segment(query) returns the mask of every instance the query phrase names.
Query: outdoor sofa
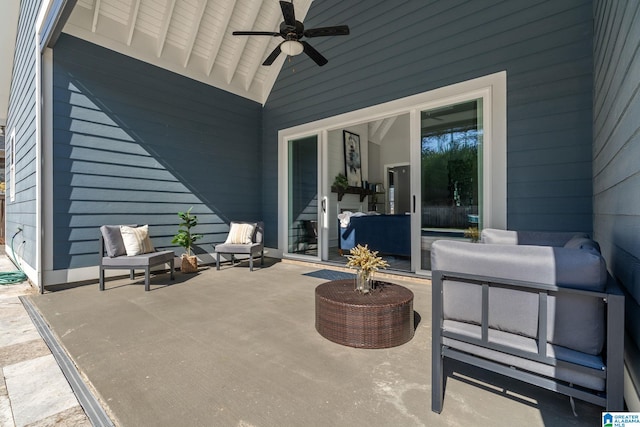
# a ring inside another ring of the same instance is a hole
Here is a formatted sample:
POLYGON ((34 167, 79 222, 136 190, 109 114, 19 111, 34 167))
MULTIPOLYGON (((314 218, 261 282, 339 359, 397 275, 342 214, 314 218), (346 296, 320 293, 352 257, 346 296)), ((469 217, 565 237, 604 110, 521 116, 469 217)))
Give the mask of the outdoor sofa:
POLYGON ((524 232, 484 229, 480 243, 440 240, 433 243, 431 254, 433 285, 432 410, 438 413, 442 411, 444 395, 444 360, 450 358, 605 407, 607 411, 623 411, 623 363, 624 297, 619 287, 608 273, 597 243, 584 234, 562 233, 524 232))

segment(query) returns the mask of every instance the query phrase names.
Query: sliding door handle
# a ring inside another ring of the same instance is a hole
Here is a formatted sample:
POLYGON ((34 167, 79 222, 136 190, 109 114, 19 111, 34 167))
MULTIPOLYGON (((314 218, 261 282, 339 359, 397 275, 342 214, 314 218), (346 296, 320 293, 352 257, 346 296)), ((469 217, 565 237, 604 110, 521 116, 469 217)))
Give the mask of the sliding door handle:
POLYGON ((417 196, 413 195, 413 212, 415 215, 416 211, 416 197, 417 196))

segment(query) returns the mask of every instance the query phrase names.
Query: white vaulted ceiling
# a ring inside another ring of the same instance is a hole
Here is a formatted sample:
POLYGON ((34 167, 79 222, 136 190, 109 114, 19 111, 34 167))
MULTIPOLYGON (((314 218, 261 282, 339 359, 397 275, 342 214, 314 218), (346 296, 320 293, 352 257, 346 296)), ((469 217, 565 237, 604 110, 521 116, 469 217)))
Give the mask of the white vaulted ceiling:
MULTIPOLYGON (((278 0, 78 0, 76 6, 62 31, 96 44, 264 104, 286 57, 283 53, 271 66, 261 66, 262 62, 281 41, 281 37, 257 36, 233 36, 232 32, 238 30, 267 31, 278 31, 283 18, 278 0)), ((303 22, 312 0, 294 0, 296 19, 303 22)))

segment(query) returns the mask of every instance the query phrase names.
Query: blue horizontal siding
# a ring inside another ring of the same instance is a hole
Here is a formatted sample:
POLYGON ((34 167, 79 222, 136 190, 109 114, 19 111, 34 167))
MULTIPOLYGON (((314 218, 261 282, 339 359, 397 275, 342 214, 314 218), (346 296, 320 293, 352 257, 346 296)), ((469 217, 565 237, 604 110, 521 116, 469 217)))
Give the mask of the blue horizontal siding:
POLYGON ((200 222, 195 231, 205 236, 197 243, 196 252, 211 252, 214 244, 225 240, 229 220, 259 220, 261 208, 260 179, 261 105, 63 34, 57 42, 54 53, 54 178, 54 270, 96 265, 98 261, 97 245, 98 229, 101 224, 148 224, 155 247, 183 250, 170 243, 180 223, 177 212, 187 210, 191 205, 200 222))
POLYGON ((11 147, 7 146, 6 157, 7 161, 6 170, 5 231, 10 246, 12 237, 20 227, 23 231, 17 238, 19 243, 23 241, 19 253, 24 263, 35 269, 37 265, 36 196, 37 196, 36 177, 36 68, 35 22, 41 4, 40 0, 32 1, 22 0, 20 4, 16 43, 14 56, 6 130, 8 144, 11 132, 15 130, 15 153, 11 152, 11 147), (11 159, 15 159, 16 171, 15 182, 11 182, 9 167, 11 159), (15 201, 10 200, 10 189, 13 185, 15 189, 15 201))
POLYGON ((592 198, 591 177, 586 171, 591 169, 593 44, 592 2, 585 0, 549 1, 502 1, 354 2, 329 0, 313 3, 305 21, 306 27, 349 24, 351 36, 313 40, 312 44, 329 59, 329 63, 321 69, 303 55, 286 62, 264 108, 263 157, 263 204, 268 244, 276 242, 277 203, 277 130, 359 109, 500 71, 507 70, 507 192, 508 227, 514 229, 575 230, 592 231, 592 206, 584 201, 592 198), (546 169, 552 170, 555 178, 568 184, 554 186, 541 193, 543 187, 549 186, 546 169), (524 183, 537 191, 530 195, 521 192, 513 183, 524 183), (543 211, 536 215, 527 214, 522 205, 543 211), (563 208, 555 208, 557 200, 563 200, 563 208), (537 175, 532 173, 533 166, 541 170, 537 175), (563 172, 561 164, 572 165, 563 172), (578 179, 571 174, 578 169, 578 179))
MULTIPOLYGON (((615 2, 596 0, 594 7, 595 40, 594 47, 594 145, 593 149, 594 189, 594 229, 596 238, 600 243, 611 272, 623 286, 627 294, 625 313, 626 317, 625 331, 631 339, 626 343, 640 349, 640 251, 640 161, 640 71, 640 1, 622 0, 615 2)), ((640 366, 640 360, 624 360, 628 366, 640 366)), ((633 380, 637 393, 640 388, 640 377, 636 376, 633 380)), ((630 371, 637 376, 638 369, 630 371)))

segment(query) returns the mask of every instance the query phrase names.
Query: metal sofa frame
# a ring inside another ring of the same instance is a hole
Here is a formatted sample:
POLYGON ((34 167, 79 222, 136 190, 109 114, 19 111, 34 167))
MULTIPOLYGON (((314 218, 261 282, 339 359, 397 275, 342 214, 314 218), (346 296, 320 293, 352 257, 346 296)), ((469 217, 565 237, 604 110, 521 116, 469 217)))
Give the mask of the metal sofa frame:
POLYGON ((451 358, 487 370, 605 407, 607 411, 624 411, 623 392, 624 312, 624 295, 614 279, 609 275, 605 291, 601 292, 559 287, 545 284, 517 281, 442 271, 432 271, 432 305, 432 411, 440 413, 442 409, 444 396, 444 358, 451 358), (547 354, 547 299, 550 294, 566 294, 581 295, 601 299, 605 302, 606 320, 605 346, 602 354, 606 368, 599 370, 556 359, 547 354), (490 287, 501 287, 539 294, 538 313, 538 353, 529 352, 489 341, 489 291, 490 287), (445 280, 450 280, 482 286, 481 339, 443 329, 443 284, 445 280), (605 380, 605 393, 573 385, 566 382, 512 366, 443 344, 443 338, 473 345, 477 348, 489 349, 508 355, 557 367, 564 366, 576 371, 605 380))

